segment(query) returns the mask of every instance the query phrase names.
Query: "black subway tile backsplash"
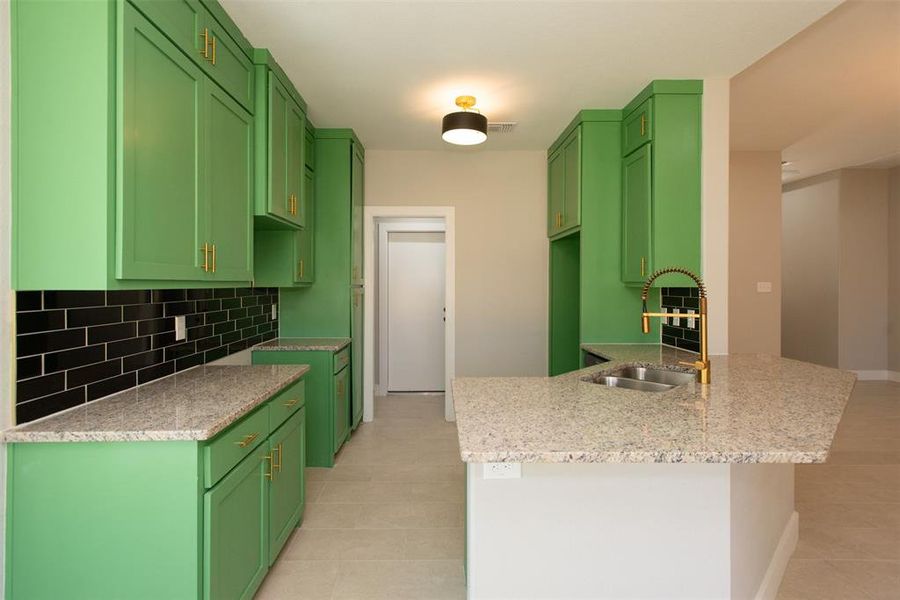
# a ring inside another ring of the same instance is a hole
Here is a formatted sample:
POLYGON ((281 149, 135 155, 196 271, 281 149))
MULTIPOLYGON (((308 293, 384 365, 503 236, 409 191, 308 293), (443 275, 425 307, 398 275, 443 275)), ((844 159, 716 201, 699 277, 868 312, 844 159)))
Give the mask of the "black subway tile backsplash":
POLYGON ((228 289, 17 292, 17 374, 16 421, 23 423, 172 374, 225 356, 277 336, 277 320, 271 320, 271 305, 277 301, 277 288, 228 289), (174 324, 176 315, 185 317, 187 340, 175 340, 174 324))
MULTIPOLYGON (((691 327, 689 320, 684 316, 680 316, 678 324, 675 324, 675 318, 663 320, 661 340, 663 344, 699 353, 699 318, 695 318, 691 327)), ((683 288, 661 288, 661 307, 664 312, 678 312, 683 314, 692 311, 699 313, 699 290, 695 287, 687 287, 683 288)))

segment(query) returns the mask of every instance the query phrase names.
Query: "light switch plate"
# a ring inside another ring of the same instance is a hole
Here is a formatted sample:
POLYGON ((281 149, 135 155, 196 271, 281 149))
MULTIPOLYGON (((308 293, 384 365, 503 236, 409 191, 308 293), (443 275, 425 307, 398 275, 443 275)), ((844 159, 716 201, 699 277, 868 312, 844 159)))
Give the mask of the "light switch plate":
POLYGON ((759 293, 772 293, 772 282, 765 281, 761 281, 756 284, 758 294, 759 293))
POLYGON ((185 315, 175 316, 175 340, 177 341, 186 340, 186 326, 185 315))
POLYGON ((521 478, 521 463, 514 463, 494 462, 494 463, 484 463, 484 479, 516 479, 521 478))

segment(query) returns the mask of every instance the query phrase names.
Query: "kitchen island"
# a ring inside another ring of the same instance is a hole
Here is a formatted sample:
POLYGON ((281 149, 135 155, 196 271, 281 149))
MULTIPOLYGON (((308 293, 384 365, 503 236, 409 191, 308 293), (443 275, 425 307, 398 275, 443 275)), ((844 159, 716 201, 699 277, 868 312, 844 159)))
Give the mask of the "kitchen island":
POLYGON ((656 394, 595 384, 591 379, 629 364, 690 371, 676 364, 696 356, 659 345, 589 345, 585 349, 610 361, 553 378, 459 378, 452 383, 462 459, 467 463, 467 568, 469 598, 772 598, 796 541, 798 520, 793 501, 793 464, 824 462, 856 377, 850 373, 773 356, 735 355, 712 357, 712 383, 706 386, 692 382, 656 394), (513 463, 511 471, 492 463, 513 463))

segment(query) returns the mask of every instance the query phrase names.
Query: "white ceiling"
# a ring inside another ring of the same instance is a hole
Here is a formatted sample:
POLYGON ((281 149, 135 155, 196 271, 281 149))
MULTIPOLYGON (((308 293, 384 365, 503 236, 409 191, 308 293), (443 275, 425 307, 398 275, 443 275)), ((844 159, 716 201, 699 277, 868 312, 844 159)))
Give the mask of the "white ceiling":
POLYGON ((731 77, 834 8, 838 0, 817 0, 776 2, 760 0, 679 0, 570 2, 562 1, 392 1, 220 0, 225 8, 255 46, 269 48, 309 103, 311 120, 319 127, 353 127, 369 149, 448 149, 440 137, 440 117, 454 109, 453 100, 459 94, 475 94, 480 109, 492 121, 519 121, 514 133, 493 135, 480 149, 544 150, 580 108, 621 108, 651 79, 731 77))
POLYGON ((731 89, 731 146, 733 150, 781 150, 783 159, 791 162, 783 174, 785 183, 840 168, 860 166, 880 168, 900 165, 900 1, 851 1, 844 4, 733 79, 731 89))

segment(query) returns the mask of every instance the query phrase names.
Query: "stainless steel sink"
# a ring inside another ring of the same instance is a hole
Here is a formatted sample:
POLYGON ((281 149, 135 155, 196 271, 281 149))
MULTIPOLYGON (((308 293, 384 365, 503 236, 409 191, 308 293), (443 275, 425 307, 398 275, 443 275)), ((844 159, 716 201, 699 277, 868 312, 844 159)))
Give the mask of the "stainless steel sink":
POLYGON ((593 376, 585 380, 593 383, 610 387, 615 387, 648 392, 663 392, 695 380, 695 374, 663 369, 657 369, 634 366, 626 366, 604 374, 593 376))
POLYGON ((680 385, 694 381, 696 377, 694 374, 670 370, 646 368, 644 367, 631 366, 620 368, 608 374, 611 376, 625 378, 674 386, 680 385))

